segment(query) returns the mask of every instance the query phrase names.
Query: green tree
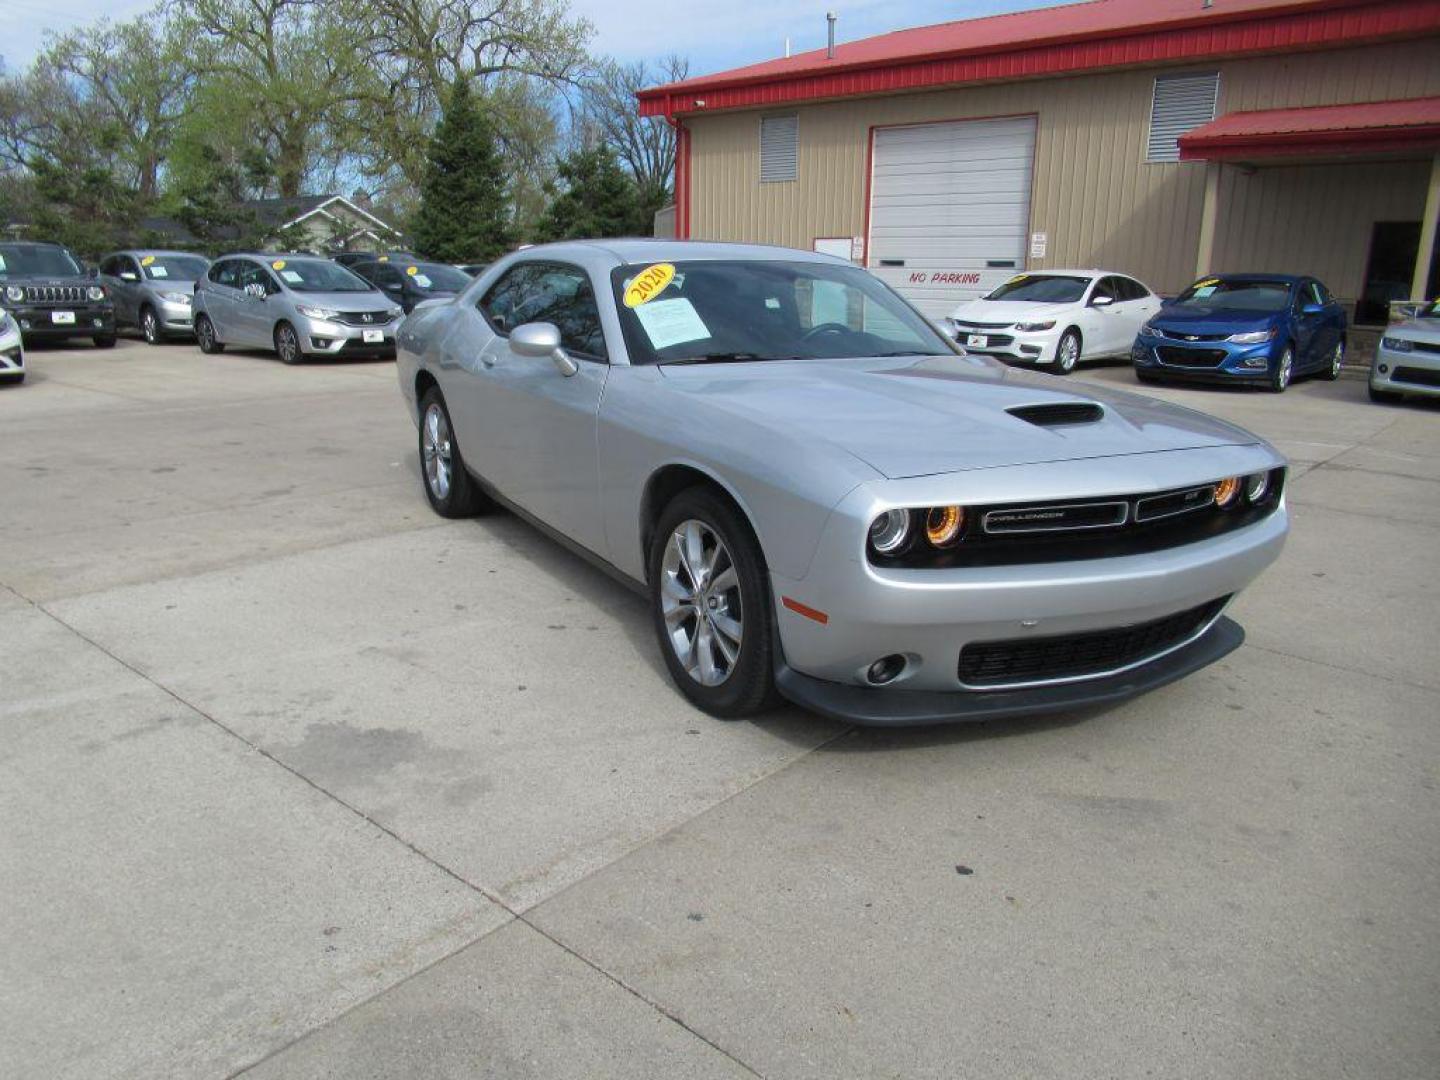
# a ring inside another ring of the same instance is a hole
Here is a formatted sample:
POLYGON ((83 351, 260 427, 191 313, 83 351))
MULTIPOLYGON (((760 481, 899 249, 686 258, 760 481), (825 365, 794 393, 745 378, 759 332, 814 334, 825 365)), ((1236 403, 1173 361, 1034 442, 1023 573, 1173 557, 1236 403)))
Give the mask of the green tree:
POLYGON ((491 259, 504 252, 511 243, 504 166, 497 148, 494 130, 485 112, 476 107, 467 79, 455 83, 442 116, 428 147, 426 172, 421 184, 421 200, 411 228, 414 247, 429 258, 450 262, 491 259))
POLYGON ((117 181, 111 171, 95 165, 73 171, 44 159, 38 159, 30 166, 40 198, 34 209, 32 228, 37 237, 65 244, 86 259, 94 261, 106 252, 125 245, 136 234, 141 214, 149 204, 136 191, 117 181))
POLYGON ((601 143, 587 149, 578 149, 557 163, 558 182, 551 187, 552 199, 537 228, 538 238, 545 241, 643 235, 650 233, 647 210, 633 179, 619 164, 608 145, 601 143))

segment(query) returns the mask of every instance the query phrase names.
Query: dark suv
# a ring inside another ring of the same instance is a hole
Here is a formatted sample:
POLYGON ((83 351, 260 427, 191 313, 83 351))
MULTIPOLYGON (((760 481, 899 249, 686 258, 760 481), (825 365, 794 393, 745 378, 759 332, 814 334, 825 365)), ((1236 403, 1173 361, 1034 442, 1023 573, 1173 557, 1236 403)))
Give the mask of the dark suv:
POLYGON ((115 313, 112 300, 103 286, 87 274, 81 262, 66 248, 58 244, 27 242, 2 242, 0 246, 0 304, 13 316, 26 342, 88 337, 100 348, 114 347, 116 341, 115 313))

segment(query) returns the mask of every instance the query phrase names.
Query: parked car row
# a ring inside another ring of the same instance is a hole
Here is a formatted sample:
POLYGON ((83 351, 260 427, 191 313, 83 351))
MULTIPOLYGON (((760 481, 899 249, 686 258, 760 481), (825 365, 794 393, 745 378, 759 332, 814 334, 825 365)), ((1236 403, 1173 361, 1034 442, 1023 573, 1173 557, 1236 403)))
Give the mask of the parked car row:
POLYGON ((1269 274, 1233 274, 1209 276, 1194 283, 1173 300, 1165 301, 1135 278, 1105 270, 1057 270, 1020 274, 981 299, 959 306, 946 322, 954 337, 969 351, 993 356, 1010 363, 1042 365, 1059 374, 1071 374, 1082 361, 1128 355, 1141 382, 1192 381, 1253 383, 1282 392, 1297 375, 1316 373, 1334 380, 1343 366, 1347 322, 1344 310, 1322 283, 1312 277, 1269 274))

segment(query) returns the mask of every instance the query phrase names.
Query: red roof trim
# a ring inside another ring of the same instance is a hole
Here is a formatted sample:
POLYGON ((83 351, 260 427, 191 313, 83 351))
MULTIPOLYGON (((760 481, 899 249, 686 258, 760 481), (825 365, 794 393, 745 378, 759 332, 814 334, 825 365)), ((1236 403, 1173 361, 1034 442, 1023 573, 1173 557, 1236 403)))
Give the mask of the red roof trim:
POLYGON ((1202 24, 1146 29, 1142 24, 1131 32, 1101 31, 998 49, 954 50, 940 56, 871 61, 862 64, 831 61, 835 66, 788 74, 767 71, 741 77, 719 75, 643 91, 638 95, 640 115, 670 115, 703 111, 766 107, 802 101, 930 89, 960 84, 1039 77, 1111 68, 1190 62, 1220 57, 1362 44, 1380 40, 1440 33, 1440 0, 1390 0, 1382 5, 1341 0, 1315 0, 1283 8, 1250 9, 1228 15, 1213 8, 1202 24))
POLYGON ((1230 113, 1181 136, 1179 143, 1181 160, 1249 160, 1358 151, 1420 150, 1440 146, 1440 97, 1230 113))

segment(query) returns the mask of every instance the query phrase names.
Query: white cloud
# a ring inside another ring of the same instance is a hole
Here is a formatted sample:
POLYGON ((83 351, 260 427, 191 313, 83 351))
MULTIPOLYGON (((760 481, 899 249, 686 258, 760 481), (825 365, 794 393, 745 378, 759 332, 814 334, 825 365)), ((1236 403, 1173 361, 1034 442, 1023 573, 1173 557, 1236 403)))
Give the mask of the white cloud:
POLYGON ((113 22, 124 22, 156 6, 156 0, 69 0, 61 6, 50 0, 0 0, 0 19, 4 25, 4 33, 0 40, 0 56, 4 61, 6 71, 13 74, 29 66, 44 46, 47 33, 64 34, 106 17, 113 22))

